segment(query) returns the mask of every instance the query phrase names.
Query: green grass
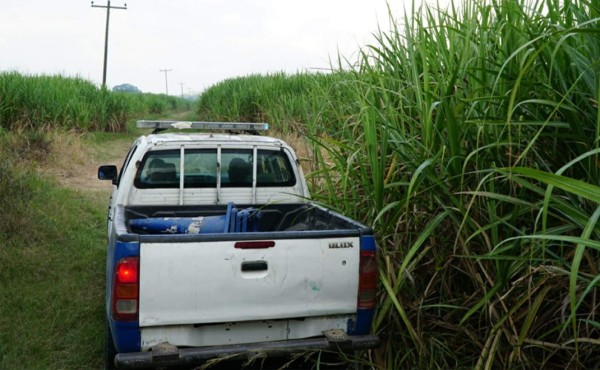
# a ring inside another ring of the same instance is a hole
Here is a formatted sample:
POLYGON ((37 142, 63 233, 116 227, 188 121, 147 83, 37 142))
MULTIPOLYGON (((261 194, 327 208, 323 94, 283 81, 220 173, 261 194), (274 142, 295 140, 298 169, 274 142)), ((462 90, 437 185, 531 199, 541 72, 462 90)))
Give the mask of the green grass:
POLYGON ((99 88, 90 82, 79 78, 41 75, 29 76, 13 72, 0 72, 0 127, 8 130, 25 129, 47 129, 56 128, 83 131, 125 131, 128 120, 134 118, 147 117, 151 115, 163 115, 169 112, 190 110, 190 102, 183 99, 162 94, 137 94, 113 92, 99 88))
MULTIPOLYGON (((349 76, 345 73, 301 73, 293 75, 282 73, 275 73, 264 76, 254 75, 229 79, 218 83, 203 93, 197 103, 197 113, 203 120, 230 121, 268 122, 273 124, 275 128, 283 132, 305 132, 307 128, 305 122, 316 120, 323 122, 331 122, 338 113, 334 106, 323 105, 323 100, 336 102, 341 105, 350 104, 353 97, 337 86, 345 82, 349 76)), ((335 127, 327 126, 320 129, 334 133, 335 127)))
POLYGON ((0 73, 0 210, 0 369, 102 369, 104 330, 104 284, 106 233, 106 210, 109 194, 101 191, 70 190, 39 172, 58 160, 60 165, 82 158, 111 161, 142 133, 129 118, 161 118, 166 115, 190 118, 189 103, 177 98, 147 94, 117 94, 97 89, 86 81, 55 76, 22 76, 15 73, 0 73), (70 138, 66 130, 73 130, 78 133, 70 138), (66 151, 57 154, 54 150, 66 151))
MULTIPOLYGON (((382 347, 360 359, 375 368, 594 368, 600 362, 600 324, 597 298, 600 286, 600 208, 598 196, 600 192, 600 89, 600 10, 595 2, 583 0, 559 2, 551 0, 468 0, 444 10, 424 7, 412 17, 392 21, 392 31, 376 33, 377 41, 363 50, 359 62, 329 74, 313 74, 252 76, 225 81, 204 92, 197 111, 201 119, 269 121, 274 127, 303 134, 313 144, 314 170, 309 176, 314 199, 376 228, 380 249, 380 304, 372 330, 388 336, 382 347)), ((72 367, 68 364, 49 364, 54 357, 46 355, 68 347, 80 335, 87 360, 79 357, 78 364, 98 365, 101 324, 104 202, 92 200, 80 211, 77 197, 95 198, 61 190, 38 179, 21 161, 43 159, 47 145, 42 134, 10 132, 4 124, 5 145, 0 146, 0 206, 11 211, 0 213, 2 307, 0 354, 5 368, 27 363, 33 368, 72 367), (29 321, 38 324, 22 337, 37 330, 43 335, 22 339, 14 333, 29 321), (71 324, 86 311, 91 319, 79 333, 71 324), (85 284, 66 277, 75 270, 87 275, 85 284), (61 258, 78 252, 78 260, 61 258), (52 346, 48 338, 58 339, 60 345, 52 346), (86 236, 73 236, 84 229, 86 236)), ((100 133, 90 140, 103 143, 111 138, 100 133)))
MULTIPOLYGON (((333 74, 329 86, 294 90, 299 102, 268 100, 272 106, 262 103, 260 79, 255 76, 218 85, 206 96, 221 96, 214 109, 234 105, 225 92, 251 99, 264 117, 308 101, 307 111, 289 115, 313 141, 317 170, 309 175, 314 198, 374 227, 380 235, 381 303, 373 329, 389 336, 382 349, 372 354, 372 365, 381 368, 591 368, 599 362, 600 324, 597 315, 600 228, 598 218, 600 120, 599 116, 600 10, 594 1, 497 1, 473 0, 452 4, 447 10, 425 7, 408 18, 392 20, 392 31, 376 33, 377 42, 362 51, 360 63, 333 74), (332 91, 344 91, 341 100, 328 94, 332 91)), ((320 76, 300 75, 289 78, 309 81, 320 76)), ((272 76, 264 76, 267 92, 272 85, 272 76)))
POLYGON ((109 194, 106 190, 76 190, 63 187, 52 178, 40 174, 40 170, 71 160, 85 158, 91 163, 115 160, 115 153, 122 153, 141 132, 128 123, 128 131, 124 133, 91 132, 71 137, 64 132, 18 130, 14 131, 0 131, 0 209, 0 280, 0 369, 98 369, 103 367, 105 267, 106 239, 106 210, 109 194), (54 153, 57 149, 65 152, 54 153))
MULTIPOLYGON (((25 191, 19 205, 28 211, 20 215, 21 221, 13 220, 12 224, 1 223, 0 232, 0 328, 0 369, 84 369, 101 368, 103 333, 104 270, 105 240, 105 199, 101 203, 90 195, 64 189, 37 178, 32 170, 26 179, 21 177, 21 191, 25 191)), ((19 171, 11 171, 11 176, 19 176, 19 171)), ((7 180, 4 176, 0 182, 5 185, 7 180)), ((9 216, 16 213, 8 211, 9 216)))

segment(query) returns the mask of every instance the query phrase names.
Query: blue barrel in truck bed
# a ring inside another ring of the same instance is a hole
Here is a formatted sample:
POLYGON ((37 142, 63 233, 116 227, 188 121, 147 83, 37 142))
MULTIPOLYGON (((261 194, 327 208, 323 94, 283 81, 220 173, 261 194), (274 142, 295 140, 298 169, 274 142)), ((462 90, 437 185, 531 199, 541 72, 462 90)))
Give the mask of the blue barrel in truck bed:
POLYGON ((133 219, 129 220, 129 227, 131 232, 143 234, 198 234, 221 233, 248 232, 254 232, 259 231, 259 225, 262 214, 259 210, 253 208, 249 208, 238 210, 232 202, 229 202, 225 215, 190 217, 156 217, 133 219))

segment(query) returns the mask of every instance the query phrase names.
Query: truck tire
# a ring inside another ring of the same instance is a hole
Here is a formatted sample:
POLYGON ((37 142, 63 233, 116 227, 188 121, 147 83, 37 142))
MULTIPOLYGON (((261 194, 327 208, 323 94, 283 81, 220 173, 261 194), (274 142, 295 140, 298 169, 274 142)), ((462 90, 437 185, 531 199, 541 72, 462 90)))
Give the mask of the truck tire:
POLYGON ((111 330, 108 321, 106 321, 105 329, 104 348, 104 370, 115 370, 116 368, 114 361, 115 357, 117 353, 112 336, 111 330))

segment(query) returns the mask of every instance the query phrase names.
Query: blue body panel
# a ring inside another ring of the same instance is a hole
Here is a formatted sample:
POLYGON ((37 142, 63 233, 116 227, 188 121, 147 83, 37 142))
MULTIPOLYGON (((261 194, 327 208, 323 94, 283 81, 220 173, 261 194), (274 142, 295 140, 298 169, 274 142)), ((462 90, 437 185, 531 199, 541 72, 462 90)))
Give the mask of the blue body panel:
POLYGON ((347 332, 350 335, 366 335, 370 333, 370 330, 375 311, 376 310, 370 309, 358 309, 356 315, 356 321, 349 320, 351 321, 348 323, 347 332))
POLYGON ((369 251, 376 252, 376 246, 375 237, 372 235, 364 235, 360 237, 360 250, 363 251, 369 251))
POLYGON ((111 329, 115 346, 118 352, 137 352, 141 350, 141 336, 138 322, 125 322, 112 320, 111 325, 111 329))
MULTIPOLYGON (((348 323, 347 333, 351 335, 365 335, 369 333, 374 315, 375 311, 374 309, 358 309, 356 315, 356 320, 348 323)), ((365 236, 364 235, 360 237, 360 251, 369 251, 376 252, 376 244, 375 239, 373 235, 369 235, 365 236)))
POLYGON ((140 253, 140 246, 139 242, 122 242, 117 240, 113 243, 109 243, 107 253, 106 290, 106 318, 110 325, 112 335, 115 346, 118 352, 133 352, 140 351, 141 347, 141 336, 138 321, 117 321, 112 319, 111 312, 111 301, 114 270, 117 261, 125 257, 139 257, 140 253))

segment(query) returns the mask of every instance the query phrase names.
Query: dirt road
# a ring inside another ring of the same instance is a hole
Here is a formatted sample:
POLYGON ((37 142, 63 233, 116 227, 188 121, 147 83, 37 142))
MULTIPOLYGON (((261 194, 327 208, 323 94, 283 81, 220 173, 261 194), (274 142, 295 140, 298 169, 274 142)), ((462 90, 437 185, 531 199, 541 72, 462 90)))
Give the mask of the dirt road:
POLYGON ((114 164, 120 167, 133 141, 132 137, 125 137, 115 134, 114 140, 104 140, 99 144, 91 137, 60 133, 51 133, 52 150, 46 161, 41 164, 40 172, 57 180, 62 186, 72 189, 87 192, 99 192, 109 195, 112 189, 111 181, 100 181, 97 177, 97 170, 100 165, 114 164))

